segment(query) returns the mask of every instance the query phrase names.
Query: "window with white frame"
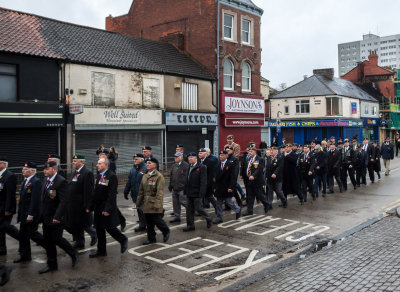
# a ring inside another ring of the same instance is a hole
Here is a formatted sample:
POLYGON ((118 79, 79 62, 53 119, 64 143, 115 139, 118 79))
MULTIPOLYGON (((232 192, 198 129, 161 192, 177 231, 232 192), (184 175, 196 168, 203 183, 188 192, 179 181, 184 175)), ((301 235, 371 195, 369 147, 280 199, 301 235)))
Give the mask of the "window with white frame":
POLYGON ((369 110, 368 105, 364 105, 364 114, 369 114, 369 110))
POLYGON ((373 115, 376 116, 377 114, 377 107, 375 106, 373 106, 373 115))
POLYGON ((297 100, 296 103, 296 114, 305 114, 310 113, 310 101, 308 100, 297 100))
POLYGON ((229 90, 233 90, 234 88, 234 67, 232 62, 228 59, 226 59, 224 63, 224 68, 223 72, 224 76, 224 89, 229 90))
POLYGON ((229 14, 224 14, 224 38, 226 39, 233 40, 234 38, 233 34, 234 22, 234 16, 229 14))
POLYGON ((251 69, 250 65, 246 62, 244 62, 242 66, 242 90, 248 92, 252 91, 251 90, 251 69))
POLYGON ((251 21, 246 19, 242 19, 242 43, 246 44, 250 44, 251 38, 251 21))
POLYGON ((340 97, 326 97, 326 104, 327 112, 327 116, 339 116, 343 115, 342 108, 342 98, 340 97))
POLYGON ((198 109, 198 84, 187 83, 183 82, 182 85, 182 109, 185 110, 192 110, 194 111, 198 109))
POLYGON ((285 115, 289 115, 289 106, 284 106, 284 113, 285 115))

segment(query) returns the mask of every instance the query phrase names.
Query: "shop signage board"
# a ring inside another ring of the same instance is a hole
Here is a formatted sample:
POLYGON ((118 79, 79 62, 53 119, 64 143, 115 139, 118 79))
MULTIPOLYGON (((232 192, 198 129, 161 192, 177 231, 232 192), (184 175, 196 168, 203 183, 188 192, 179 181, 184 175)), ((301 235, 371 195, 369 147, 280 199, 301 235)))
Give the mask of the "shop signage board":
POLYGON ((352 114, 357 114, 357 103, 356 102, 352 102, 351 105, 352 110, 352 114))
POLYGON ((75 116, 75 124, 80 125, 157 125, 162 124, 162 111, 160 110, 129 109, 125 108, 89 108, 85 107, 83 113, 75 116))
POLYGON ((265 103, 263 99, 255 99, 249 98, 235 97, 225 96, 225 112, 232 113, 243 113, 260 114, 264 114, 265 112, 265 103))
POLYGON ((225 118, 225 126, 228 127, 259 127, 264 126, 265 122, 264 119, 243 118, 225 118))
MULTIPOLYGON (((340 120, 322 120, 300 121, 288 121, 282 120, 280 123, 280 127, 338 127, 336 126, 343 127, 362 127, 363 125, 363 121, 340 120)), ((277 127, 277 125, 276 121, 268 121, 270 122, 266 122, 266 126, 273 127, 277 127)))
POLYGON ((186 125, 195 126, 203 126, 201 125, 208 126, 217 126, 218 122, 218 116, 217 114, 195 113, 185 113, 171 112, 167 112, 166 115, 166 125, 169 126, 188 126, 186 125))

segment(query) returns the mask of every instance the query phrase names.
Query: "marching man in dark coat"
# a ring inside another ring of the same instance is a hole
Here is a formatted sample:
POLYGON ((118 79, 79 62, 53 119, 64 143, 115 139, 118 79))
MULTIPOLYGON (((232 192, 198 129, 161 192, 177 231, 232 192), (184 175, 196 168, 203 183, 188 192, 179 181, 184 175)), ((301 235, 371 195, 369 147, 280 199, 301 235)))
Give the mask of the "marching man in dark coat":
POLYGON ((18 240, 19 233, 17 228, 13 225, 11 223, 13 216, 16 212, 16 187, 17 181, 16 177, 12 172, 7 169, 8 165, 8 161, 6 157, 0 157, 0 255, 7 255, 6 238, 6 233, 11 236, 15 239, 18 240))
POLYGON ((88 213, 85 211, 90 208, 90 206, 93 199, 94 183, 94 178, 93 174, 85 165, 85 156, 78 154, 74 155, 72 163, 75 170, 68 188, 68 225, 70 230, 74 237, 75 241, 74 248, 85 248, 85 243, 84 230, 91 236, 91 241, 90 245, 92 246, 96 244, 97 240, 96 230, 92 227, 93 223, 93 217, 92 212, 88 213))
POLYGON ((301 179, 301 185, 302 193, 305 203, 307 200, 307 196, 308 192, 310 192, 314 201, 316 198, 313 185, 314 171, 315 164, 314 163, 313 155, 310 151, 310 149, 308 145, 304 145, 304 153, 300 155, 299 164, 301 179))
POLYGON ((139 190, 137 201, 137 207, 142 208, 146 218, 147 230, 147 240, 142 245, 147 245, 156 242, 156 238, 155 225, 159 228, 163 234, 163 241, 164 243, 168 241, 170 234, 170 230, 162 218, 163 216, 163 210, 164 188, 165 181, 163 176, 160 172, 156 170, 158 161, 153 158, 149 158, 146 160, 147 166, 147 173, 143 175, 139 190))
POLYGON ((340 192, 342 193, 343 191, 342 185, 340 177, 340 169, 342 160, 341 156, 341 152, 337 149, 336 150, 336 145, 332 143, 329 150, 328 151, 328 169, 329 193, 334 193, 334 177, 339 187, 340 192))
POLYGON ((319 144, 315 146, 315 152, 313 156, 314 161, 315 165, 314 169, 315 177, 314 186, 314 190, 316 197, 318 197, 320 180, 321 182, 322 180, 322 196, 325 197, 326 195, 327 178, 328 168, 328 160, 326 152, 322 151, 321 144, 320 146, 319 144))
POLYGON ((207 167, 199 162, 198 162, 197 158, 197 154, 194 152, 190 152, 188 156, 189 165, 185 182, 184 192, 187 198, 187 227, 182 230, 185 232, 195 230, 194 219, 195 211, 205 218, 207 222, 207 228, 210 228, 212 225, 212 219, 210 215, 203 209, 203 199, 206 194, 207 188, 207 167))
POLYGON ((53 161, 45 162, 44 169, 44 174, 47 178, 42 193, 42 216, 43 228, 44 244, 47 255, 47 266, 38 272, 41 274, 46 273, 58 269, 57 258, 57 252, 56 245, 63 249, 72 259, 72 267, 75 267, 78 261, 78 257, 77 253, 68 241, 62 237, 67 209, 67 190, 68 184, 64 177, 57 174, 58 167, 57 163, 53 161))
POLYGON ((363 183, 363 180, 365 176, 365 170, 368 164, 368 157, 367 152, 363 150, 363 147, 360 143, 357 147, 357 151, 355 153, 355 158, 354 165, 356 173, 356 179, 357 187, 360 187, 360 183, 363 183))
POLYGON ((247 200, 247 212, 243 216, 253 215, 253 211, 254 201, 256 198, 263 204, 264 208, 264 212, 266 213, 273 207, 268 203, 264 194, 263 187, 265 179, 264 180, 263 167, 264 169, 263 161, 260 157, 256 155, 257 149, 253 147, 249 149, 249 159, 245 168, 246 170, 244 176, 248 182, 246 186, 247 200))
POLYGON ((374 165, 374 171, 377 173, 378 179, 381 179, 380 170, 381 172, 381 151, 379 147, 379 146, 375 140, 372 144, 374 148, 375 152, 374 154, 375 158, 374 165))
POLYGON ((266 176, 267 182, 268 196, 267 200, 269 205, 272 206, 273 198, 273 193, 275 192, 277 196, 281 201, 280 207, 287 208, 287 200, 283 193, 282 189, 283 171, 283 158, 279 155, 277 147, 272 147, 272 154, 266 157, 266 176))
POLYGON ((95 183, 94 197, 90 209, 86 210, 87 214, 94 209, 94 222, 96 229, 98 240, 97 247, 97 251, 88 256, 92 258, 107 255, 106 244, 106 231, 117 241, 121 244, 121 253, 125 252, 127 248, 128 240, 116 227, 120 224, 117 206, 118 180, 116 174, 109 170, 110 162, 107 158, 99 158, 97 165, 98 174, 95 183))
POLYGON ((283 191, 286 198, 290 194, 296 194, 298 197, 301 204, 303 203, 303 199, 300 188, 300 183, 298 175, 297 167, 297 161, 298 157, 296 153, 292 149, 292 144, 286 144, 285 154, 284 158, 283 175, 283 191))
POLYGON ((354 170, 355 172, 354 166, 355 152, 353 148, 351 146, 349 142, 349 139, 345 139, 344 142, 344 146, 341 151, 342 151, 342 157, 341 155, 342 160, 341 179, 343 190, 347 190, 347 174, 349 175, 351 182, 353 185, 354 189, 356 189, 356 184, 355 175, 354 170))
POLYGON ((368 138, 364 138, 363 143, 363 151, 366 152, 367 158, 368 158, 368 162, 367 166, 363 169, 362 183, 366 185, 366 172, 368 168, 368 171, 371 183, 374 183, 375 177, 374 173, 375 157, 375 150, 374 146, 370 143, 369 142, 368 138))
POLYGON ((39 178, 36 177, 36 171, 37 167, 35 163, 29 162, 24 164, 22 171, 22 173, 25 179, 21 185, 17 222, 20 222, 19 241, 19 249, 20 257, 14 260, 14 263, 18 263, 27 261, 31 261, 31 248, 30 241, 31 239, 40 246, 44 247, 44 240, 43 235, 38 232, 38 225, 40 220, 42 203, 42 183, 39 178))
POLYGON ((227 159, 229 153, 225 150, 220 152, 219 157, 219 163, 217 169, 215 180, 215 194, 217 198, 217 207, 218 211, 216 220, 212 223, 217 224, 223 222, 223 212, 222 208, 223 202, 231 208, 236 214, 236 219, 239 219, 241 215, 241 208, 233 202, 232 198, 236 183, 236 177, 237 173, 236 169, 238 167, 231 161, 227 159))
POLYGON ((385 168, 385 176, 388 176, 390 172, 390 161, 394 159, 394 146, 391 142, 390 144, 390 137, 386 137, 385 141, 382 145, 381 149, 381 153, 385 168))

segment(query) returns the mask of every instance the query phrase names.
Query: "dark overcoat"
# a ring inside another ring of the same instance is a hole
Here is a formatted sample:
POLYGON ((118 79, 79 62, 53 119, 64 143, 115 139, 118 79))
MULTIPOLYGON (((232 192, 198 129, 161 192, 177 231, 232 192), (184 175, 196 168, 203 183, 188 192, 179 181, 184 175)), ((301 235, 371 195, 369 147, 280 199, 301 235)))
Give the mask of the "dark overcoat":
POLYGON ((41 194, 43 187, 41 180, 34 175, 25 186, 22 184, 20 192, 20 198, 18 208, 18 215, 17 222, 26 223, 26 219, 28 215, 33 216, 33 222, 39 223, 41 212, 42 202, 42 198, 41 194))
POLYGON ((201 163, 197 162, 192 171, 190 173, 190 164, 188 167, 187 173, 188 175, 186 176, 184 194, 189 198, 202 198, 205 196, 207 188, 207 167, 201 163))
POLYGON ((218 164, 217 169, 215 180, 216 180, 215 185, 215 194, 217 198, 225 198, 232 197, 233 195, 233 190, 235 189, 236 181, 235 177, 236 173, 236 169, 234 164, 231 161, 227 159, 223 168, 221 162, 218 164), (228 192, 228 188, 232 190, 232 192, 228 192))
POLYGON ((68 205, 67 194, 68 184, 64 177, 58 174, 57 174, 51 183, 46 189, 46 183, 47 179, 46 178, 42 188, 42 220, 43 224, 48 225, 53 225, 53 219, 57 220, 64 224, 66 223, 66 217, 68 205))

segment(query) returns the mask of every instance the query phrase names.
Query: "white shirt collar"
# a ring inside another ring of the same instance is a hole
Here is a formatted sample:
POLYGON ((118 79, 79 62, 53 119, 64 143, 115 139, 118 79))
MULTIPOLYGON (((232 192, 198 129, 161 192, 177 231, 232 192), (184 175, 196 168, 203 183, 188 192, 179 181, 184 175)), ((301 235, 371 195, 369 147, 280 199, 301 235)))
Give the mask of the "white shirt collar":
POLYGON ((35 177, 35 174, 33 174, 33 175, 27 178, 26 177, 26 181, 25 185, 28 184, 28 183, 31 179, 34 175, 35 177))
POLYGON ((81 167, 77 170, 78 174, 82 169, 84 166, 83 164, 82 167, 81 167))
POLYGON ((149 177, 150 176, 154 173, 154 169, 153 171, 149 172, 148 173, 149 177))
POLYGON ((6 170, 6 168, 1 171, 0 172, 0 176, 4 175, 3 174, 6 170))
POLYGON ((52 181, 53 183, 53 181, 57 175, 57 172, 53 175, 54 176, 49 179, 51 183, 52 181))

